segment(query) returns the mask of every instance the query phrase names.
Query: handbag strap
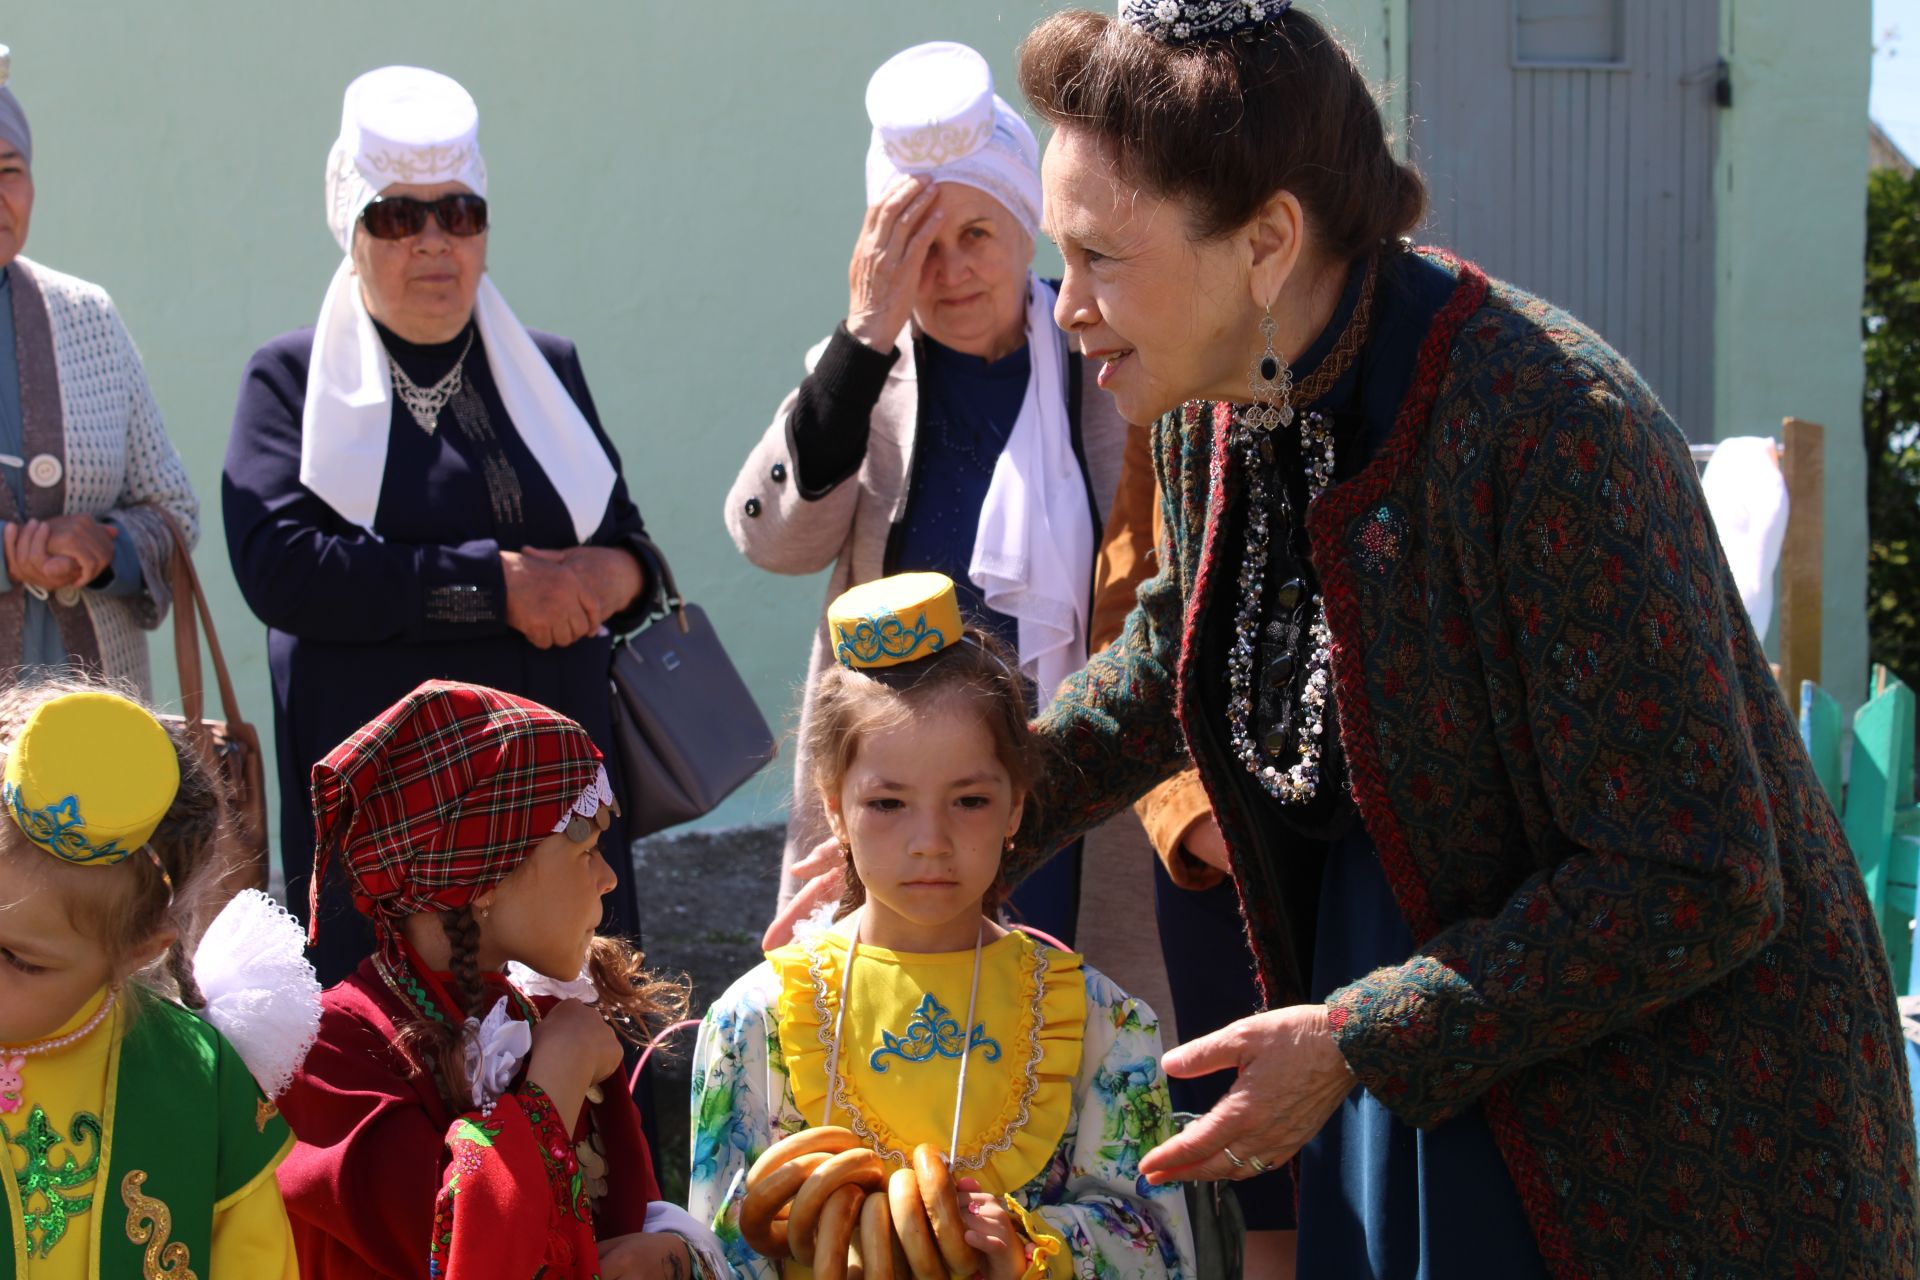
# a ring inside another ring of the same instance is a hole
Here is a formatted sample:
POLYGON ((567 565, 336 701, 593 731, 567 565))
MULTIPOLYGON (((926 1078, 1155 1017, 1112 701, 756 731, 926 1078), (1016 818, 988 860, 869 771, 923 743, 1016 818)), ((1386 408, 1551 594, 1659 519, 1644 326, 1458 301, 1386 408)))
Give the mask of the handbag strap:
POLYGON ((679 591, 673 572, 664 554, 651 537, 641 534, 636 540, 641 549, 648 568, 656 576, 657 587, 653 592, 663 607, 649 614, 650 619, 659 618, 670 612, 674 614, 683 634, 691 630, 685 612, 685 602, 679 591))
POLYGON ((169 576, 174 598, 174 629, 177 667, 184 714, 190 726, 197 730, 204 724, 205 699, 198 630, 204 628, 208 650, 211 655, 222 711, 228 724, 245 727, 209 605, 184 535, 172 513, 156 505, 150 508, 160 515, 171 535, 174 550, 170 559, 169 576))

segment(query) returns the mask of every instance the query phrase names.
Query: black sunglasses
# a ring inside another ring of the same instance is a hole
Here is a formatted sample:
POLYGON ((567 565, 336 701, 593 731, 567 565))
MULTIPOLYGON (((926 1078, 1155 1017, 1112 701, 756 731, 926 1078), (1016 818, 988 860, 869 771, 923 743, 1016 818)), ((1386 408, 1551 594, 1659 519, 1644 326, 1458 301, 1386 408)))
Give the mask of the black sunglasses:
POLYGON ((482 196, 455 192, 430 201, 401 196, 375 198, 362 210, 360 222, 370 236, 384 240, 397 240, 420 234, 430 216, 450 235, 464 237, 482 234, 488 227, 487 202, 482 196))

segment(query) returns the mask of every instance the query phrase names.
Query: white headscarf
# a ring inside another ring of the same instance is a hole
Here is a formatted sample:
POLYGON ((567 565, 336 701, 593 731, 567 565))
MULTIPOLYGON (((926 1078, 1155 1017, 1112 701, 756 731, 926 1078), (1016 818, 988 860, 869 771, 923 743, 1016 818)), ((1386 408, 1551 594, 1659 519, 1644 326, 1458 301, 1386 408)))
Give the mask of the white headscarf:
MULTIPOLYGON (((1030 379, 1019 415, 996 465, 980 515, 969 575, 990 607, 1017 620, 1020 664, 1038 685, 1043 709, 1061 682, 1085 665, 1094 549, 1093 519, 1083 475, 1072 444, 1065 380, 1070 365, 1065 338, 1053 320, 1054 290, 1029 273, 1027 306, 1030 379)), ((1038 147, 1030 128, 995 91, 985 58, 963 44, 938 42, 915 46, 888 60, 870 80, 866 101, 873 132, 866 165, 867 200, 874 205, 903 174, 925 174, 935 182, 960 182, 995 197, 1032 237, 1038 234, 1042 205, 1038 147)))
MULTIPOLYGON (((487 192, 487 172, 477 142, 477 106, 458 82, 429 70, 396 66, 365 73, 350 84, 345 94, 340 133, 328 157, 325 206, 329 228, 346 255, 328 287, 317 321, 303 412, 301 482, 348 520, 371 529, 379 504, 392 418, 392 384, 386 353, 365 306, 351 258, 352 236, 362 210, 390 184, 460 182, 482 197, 487 192)), ((615 480, 612 464, 580 410, 491 280, 481 277, 474 312, 486 359, 512 424, 563 499, 580 542, 586 542, 602 523, 615 480)))

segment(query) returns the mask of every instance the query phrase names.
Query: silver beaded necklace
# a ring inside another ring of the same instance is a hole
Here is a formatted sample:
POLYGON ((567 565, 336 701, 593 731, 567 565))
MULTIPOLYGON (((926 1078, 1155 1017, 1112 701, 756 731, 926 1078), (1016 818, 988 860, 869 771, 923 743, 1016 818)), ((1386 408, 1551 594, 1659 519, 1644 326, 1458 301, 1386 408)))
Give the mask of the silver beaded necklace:
MULTIPOLYGON (((1314 592, 1309 602, 1306 672, 1300 695, 1293 764, 1282 769, 1288 746, 1281 734, 1260 735, 1255 729, 1256 663, 1265 605, 1270 518, 1277 514, 1283 530, 1291 525, 1290 505, 1284 485, 1274 483, 1272 442, 1266 431, 1241 421, 1236 429, 1249 496, 1245 552, 1238 577, 1239 601, 1227 665, 1229 730, 1232 749, 1267 794, 1284 803, 1301 803, 1314 797, 1321 777, 1327 703, 1331 693, 1330 638, 1323 596, 1314 592)), ((1334 432, 1325 415, 1316 411, 1298 415, 1302 454, 1307 470, 1309 505, 1330 485, 1334 470, 1334 432)), ((1291 681, 1293 654, 1281 659, 1289 664, 1281 680, 1291 681)), ((1289 583, 1282 590, 1303 590, 1305 584, 1289 583)))
POLYGON ((1261 631, 1266 625, 1268 547, 1276 516, 1282 538, 1290 537, 1294 522, 1286 483, 1278 481, 1273 434, 1298 423, 1301 461, 1306 471, 1308 510, 1332 483, 1336 466, 1333 424, 1323 411, 1296 412, 1294 403, 1311 404, 1327 394, 1352 365, 1369 335, 1380 259, 1368 260, 1353 313, 1318 368, 1297 386, 1272 346, 1276 327, 1269 312, 1260 325, 1268 347, 1249 381, 1255 402, 1237 411, 1234 436, 1249 490, 1246 541, 1238 582, 1240 596, 1227 665, 1230 747, 1265 792, 1282 803, 1297 804, 1313 799, 1320 785, 1327 734, 1327 709, 1332 696, 1331 641, 1323 594, 1309 591, 1305 577, 1281 585, 1275 602, 1292 617, 1272 620, 1289 644, 1258 673, 1261 631), (1257 729, 1256 703, 1291 699, 1296 678, 1300 693, 1293 709, 1294 743, 1287 742, 1285 715, 1266 733, 1257 729))
POLYGON ((464 382, 464 362, 473 345, 474 331, 470 328, 460 354, 451 370, 430 387, 422 388, 409 377, 389 351, 387 358, 395 391, 421 429, 431 435, 435 430, 439 413, 460 390, 464 382))

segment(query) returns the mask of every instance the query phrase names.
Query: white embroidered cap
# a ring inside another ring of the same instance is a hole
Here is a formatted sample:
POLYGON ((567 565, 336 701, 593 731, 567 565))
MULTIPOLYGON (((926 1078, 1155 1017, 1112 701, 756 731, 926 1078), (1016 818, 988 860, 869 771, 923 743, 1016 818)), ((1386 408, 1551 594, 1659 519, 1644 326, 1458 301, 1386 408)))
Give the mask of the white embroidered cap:
POLYGON ((466 90, 449 76, 421 68, 392 65, 363 74, 350 84, 344 96, 341 129, 329 158, 327 188, 328 224, 342 250, 349 250, 353 225, 367 204, 386 186, 396 183, 431 184, 458 180, 478 195, 486 195, 486 170, 477 139, 478 107, 466 90))
POLYGON ((866 91, 866 107, 873 129, 866 165, 867 202, 873 206, 903 174, 927 174, 936 182, 959 182, 986 192, 1007 208, 1031 236, 1038 233, 1041 205, 1038 146, 1030 127, 994 90, 991 68, 973 48, 954 42, 932 42, 911 47, 887 60, 873 75, 866 91))

